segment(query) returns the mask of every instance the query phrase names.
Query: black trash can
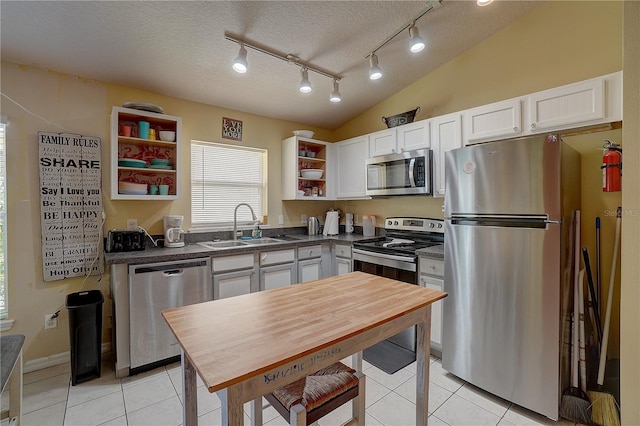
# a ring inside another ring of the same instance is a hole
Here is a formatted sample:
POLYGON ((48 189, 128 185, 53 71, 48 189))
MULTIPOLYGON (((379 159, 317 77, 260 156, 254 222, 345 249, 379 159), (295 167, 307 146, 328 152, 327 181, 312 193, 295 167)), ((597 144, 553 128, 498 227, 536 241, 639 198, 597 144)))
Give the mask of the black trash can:
POLYGON ((101 290, 90 290, 67 294, 66 305, 69 315, 69 326, 71 361, 71 373, 72 385, 100 377, 101 373, 101 346, 102 324, 102 307, 104 300, 101 290))

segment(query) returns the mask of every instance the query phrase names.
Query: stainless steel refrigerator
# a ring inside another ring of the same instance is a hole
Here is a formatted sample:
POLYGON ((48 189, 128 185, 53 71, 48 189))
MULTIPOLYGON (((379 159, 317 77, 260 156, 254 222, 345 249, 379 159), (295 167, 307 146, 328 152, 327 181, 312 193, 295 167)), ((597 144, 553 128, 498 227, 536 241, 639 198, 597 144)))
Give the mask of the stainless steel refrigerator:
POLYGON ((567 316, 571 309, 570 233, 573 211, 580 208, 580 156, 556 135, 543 135, 469 146, 447 152, 445 163, 445 270, 444 289, 448 294, 443 305, 442 365, 444 369, 480 388, 523 407, 557 420, 562 390, 569 385, 569 365, 567 316))

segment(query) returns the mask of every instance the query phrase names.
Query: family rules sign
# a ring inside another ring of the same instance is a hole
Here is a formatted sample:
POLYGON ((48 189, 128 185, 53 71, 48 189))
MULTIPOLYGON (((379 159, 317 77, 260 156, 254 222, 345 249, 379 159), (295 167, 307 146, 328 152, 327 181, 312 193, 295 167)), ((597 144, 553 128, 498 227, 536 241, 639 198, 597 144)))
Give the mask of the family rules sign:
POLYGON ((69 134, 38 132, 39 150, 41 230, 42 242, 43 276, 44 281, 51 281, 90 274, 103 273, 104 267, 101 250, 102 234, 101 142, 100 138, 69 134))

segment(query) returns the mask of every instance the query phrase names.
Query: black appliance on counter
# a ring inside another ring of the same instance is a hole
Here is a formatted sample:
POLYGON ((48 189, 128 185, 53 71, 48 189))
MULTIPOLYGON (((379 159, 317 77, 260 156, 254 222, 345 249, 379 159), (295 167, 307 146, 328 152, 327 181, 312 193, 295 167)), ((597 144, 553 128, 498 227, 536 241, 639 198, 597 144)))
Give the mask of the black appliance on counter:
MULTIPOLYGON (((444 221, 440 219, 409 217, 390 217, 385 220, 385 236, 354 242, 353 247, 353 271, 360 271, 417 285, 419 284, 417 267, 418 261, 417 250, 437 245, 444 244, 444 221)), ((365 350, 363 356, 365 360, 386 372, 392 374, 416 360, 416 331, 414 326, 400 333, 365 350)))

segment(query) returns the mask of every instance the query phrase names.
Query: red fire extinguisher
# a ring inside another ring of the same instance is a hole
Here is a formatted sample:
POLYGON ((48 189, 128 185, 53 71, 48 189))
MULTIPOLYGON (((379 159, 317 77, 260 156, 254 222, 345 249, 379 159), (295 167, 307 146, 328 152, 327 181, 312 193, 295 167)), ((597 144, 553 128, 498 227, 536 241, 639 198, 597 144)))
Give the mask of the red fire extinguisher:
POLYGON ((601 167, 602 171, 603 186, 602 187, 603 192, 614 192, 621 191, 622 161, 622 150, 619 145, 607 140, 605 140, 603 159, 603 163, 601 167))

